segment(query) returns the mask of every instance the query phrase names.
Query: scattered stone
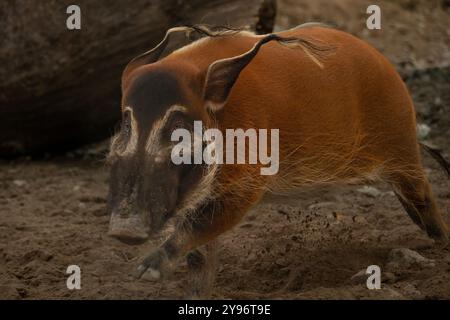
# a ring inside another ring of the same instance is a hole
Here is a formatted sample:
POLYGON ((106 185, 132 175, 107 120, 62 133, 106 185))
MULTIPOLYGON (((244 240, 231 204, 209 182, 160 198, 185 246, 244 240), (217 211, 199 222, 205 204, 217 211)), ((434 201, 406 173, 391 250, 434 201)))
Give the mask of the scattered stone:
POLYGON ((370 186, 364 186, 361 188, 357 189, 357 191, 365 195, 375 198, 381 195, 382 193, 381 191, 374 187, 370 186))
POLYGON ((86 209, 86 204, 83 202, 79 202, 78 204, 78 208, 82 210, 86 209))
POLYGON ((428 125, 421 123, 423 124, 417 124, 417 136, 419 139, 420 140, 426 140, 428 137, 431 131, 431 129, 428 125))
POLYGON ((421 255, 417 252, 406 248, 400 248, 396 249, 392 249, 389 255, 389 263, 387 264, 388 268, 395 269, 406 269, 412 267, 417 267, 424 268, 435 267, 435 263, 434 260, 426 258, 421 255))
POLYGON ((434 105, 437 106, 442 106, 443 104, 441 97, 437 96, 434 100, 434 105))
POLYGON ((383 195, 391 196, 395 196, 395 193, 392 191, 386 191, 388 192, 384 192, 383 195))
POLYGON ((15 180, 14 179, 13 184, 19 187, 21 187, 27 184, 28 183, 24 180, 15 180))

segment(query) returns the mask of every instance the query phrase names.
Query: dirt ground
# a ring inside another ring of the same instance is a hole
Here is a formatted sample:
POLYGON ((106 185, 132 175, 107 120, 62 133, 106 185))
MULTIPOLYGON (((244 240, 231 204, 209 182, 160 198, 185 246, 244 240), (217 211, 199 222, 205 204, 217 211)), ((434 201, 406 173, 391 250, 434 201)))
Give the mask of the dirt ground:
MULTIPOLYGON (((240 225, 222 237, 218 273, 213 298, 326 299, 450 299, 450 246, 440 248, 413 224, 387 185, 377 184, 372 186, 352 185, 313 188, 286 196, 267 196, 262 203, 251 211, 240 225), (382 290, 370 290, 354 275, 374 264, 382 269, 382 290), (392 249, 409 248, 425 257, 410 263, 395 260, 392 256, 392 249)), ((143 257, 164 238, 164 234, 142 246, 128 246, 106 236, 109 221, 105 204, 107 190, 108 172, 101 159, 105 151, 103 143, 58 156, 39 159, 22 158, 11 161, 0 161, 0 298, 15 299, 63 298, 114 299, 183 298, 186 284, 186 265, 180 265, 169 280, 162 283, 133 279, 131 273, 143 257), (80 265, 82 290, 69 291, 66 286, 66 267, 73 264, 80 265)), ((328 1, 281 0, 278 28, 284 28, 307 21, 335 22, 340 27, 367 39, 386 54, 399 68, 413 95, 420 123, 426 124, 431 131, 421 133, 428 142, 440 147, 448 157, 450 152, 450 68, 445 66, 450 64, 450 10, 440 8, 441 1, 375 1, 381 5, 386 30, 375 34, 364 29, 365 1, 345 0, 332 4, 328 1)), ((424 163, 446 222, 450 225, 450 181, 431 158, 425 154, 424 163)))

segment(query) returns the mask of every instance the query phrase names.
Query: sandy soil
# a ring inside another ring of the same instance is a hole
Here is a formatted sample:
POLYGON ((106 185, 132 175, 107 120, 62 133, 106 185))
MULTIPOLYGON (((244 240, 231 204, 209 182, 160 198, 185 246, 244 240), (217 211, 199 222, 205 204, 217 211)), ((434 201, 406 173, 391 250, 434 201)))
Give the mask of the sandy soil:
MULTIPOLYGON (((249 214, 241 224, 223 237, 220 255, 220 266, 214 297, 223 298, 450 298, 450 248, 439 248, 411 222, 392 193, 386 186, 376 185, 379 193, 367 194, 358 186, 339 186, 307 190, 290 197, 269 197, 249 214), (390 249, 403 247, 413 249, 425 257, 436 261, 433 267, 414 266, 398 270, 388 267, 390 249), (370 291, 361 284, 355 284, 351 279, 352 275, 372 264, 378 264, 387 275, 381 291, 370 291)), ((146 280, 136 281, 129 275, 138 262, 160 239, 154 239, 150 244, 142 246, 128 246, 106 236, 108 221, 105 205, 107 171, 100 165, 95 165, 91 161, 58 159, 53 161, 7 164, 1 165, 0 228, 0 298, 152 298, 183 297, 186 268, 182 264, 169 281, 156 284, 146 280), (82 268, 82 291, 67 291, 65 269, 73 263, 82 268)), ((446 221, 450 223, 450 182, 429 158, 427 166, 441 208, 446 214, 446 221)))
MULTIPOLYGON (((222 237, 220 255, 220 265, 213 298, 354 299, 426 299, 433 298, 450 299, 450 247, 440 248, 412 223, 387 185, 377 184, 371 189, 361 185, 324 187, 306 190, 284 197, 267 196, 261 204, 249 213, 239 226, 222 237), (368 290, 363 283, 351 277, 371 264, 380 265, 382 274, 382 290, 368 290), (390 252, 398 248, 410 248, 426 258, 426 263, 394 264, 390 252)), ((130 275, 140 260, 162 239, 163 235, 142 246, 128 246, 106 236, 109 218, 106 214, 105 200, 107 189, 108 173, 101 160, 102 145, 97 145, 61 156, 38 160, 24 159, 0 162, 0 298, 16 299, 57 298, 139 298, 180 298, 184 296, 186 266, 180 265, 169 280, 162 283, 154 283, 144 279, 136 282, 130 275), (80 265, 82 274, 82 290, 69 291, 66 287, 66 267, 72 264, 80 265)), ((431 1, 418 1, 416 8, 408 9, 408 4, 417 1, 379 1, 387 7, 386 20, 395 15, 399 24, 416 26, 415 18, 421 17, 425 31, 389 31, 389 37, 368 35, 363 26, 355 27, 366 10, 359 11, 360 1, 344 0, 338 5, 318 6, 325 1, 305 1, 281 0, 279 26, 283 27, 310 20, 341 21, 345 28, 367 38, 399 65, 413 94, 420 121, 432 128, 427 140, 437 145, 450 155, 450 68, 422 69, 426 67, 449 64, 449 11, 430 7, 431 1)), ((432 159, 425 155, 424 162, 445 219, 450 225, 450 182, 432 159)))

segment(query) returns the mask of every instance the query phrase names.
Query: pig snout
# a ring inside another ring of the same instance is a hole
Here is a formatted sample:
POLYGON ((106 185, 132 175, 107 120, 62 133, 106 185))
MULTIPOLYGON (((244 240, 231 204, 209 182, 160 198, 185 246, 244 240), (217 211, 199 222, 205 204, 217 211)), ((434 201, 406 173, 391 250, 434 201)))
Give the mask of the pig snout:
POLYGON ((135 215, 131 216, 123 217, 118 214, 113 213, 111 217, 108 235, 121 241, 128 244, 140 244, 146 241, 148 237, 148 234, 144 227, 144 223, 139 215, 135 215))

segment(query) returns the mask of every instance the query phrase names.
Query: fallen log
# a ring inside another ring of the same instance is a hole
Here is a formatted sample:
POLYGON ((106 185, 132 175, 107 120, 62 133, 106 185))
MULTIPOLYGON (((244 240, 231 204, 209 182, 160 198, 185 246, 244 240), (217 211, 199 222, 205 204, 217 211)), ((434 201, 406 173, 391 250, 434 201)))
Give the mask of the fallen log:
POLYGON ((72 1, 41 1, 37 4, 26 0, 0 2, 0 55, 2 59, 0 75, 0 156, 12 156, 65 150, 86 143, 98 141, 111 135, 119 119, 120 87, 120 74, 127 62, 135 56, 147 50, 159 42, 168 28, 179 25, 200 23, 244 27, 266 33, 271 31, 275 14, 275 0, 229 0, 225 1, 209 0, 180 1, 174 0, 143 0, 106 2, 102 0, 78 0, 77 4, 81 10, 81 30, 67 30, 66 19, 70 16, 65 11, 72 1))

